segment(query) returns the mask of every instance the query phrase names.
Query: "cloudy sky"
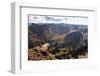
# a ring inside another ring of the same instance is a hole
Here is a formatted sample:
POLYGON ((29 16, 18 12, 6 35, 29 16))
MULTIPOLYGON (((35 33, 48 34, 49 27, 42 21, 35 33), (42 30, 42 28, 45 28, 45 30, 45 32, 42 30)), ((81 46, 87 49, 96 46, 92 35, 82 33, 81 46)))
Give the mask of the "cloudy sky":
POLYGON ((28 18, 29 23, 62 23, 75 24, 81 24, 88 25, 88 18, 84 17, 67 17, 53 16, 43 16, 33 15, 29 15, 28 18))

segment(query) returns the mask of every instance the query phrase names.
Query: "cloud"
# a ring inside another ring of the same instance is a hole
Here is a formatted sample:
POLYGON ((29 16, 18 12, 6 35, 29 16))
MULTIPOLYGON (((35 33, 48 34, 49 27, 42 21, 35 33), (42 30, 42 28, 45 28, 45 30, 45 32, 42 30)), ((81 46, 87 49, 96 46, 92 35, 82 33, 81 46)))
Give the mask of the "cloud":
POLYGON ((28 19, 30 20, 28 20, 30 24, 31 23, 62 23, 75 24, 83 24, 88 25, 88 18, 78 17, 67 17, 53 16, 38 16, 30 15, 28 19))

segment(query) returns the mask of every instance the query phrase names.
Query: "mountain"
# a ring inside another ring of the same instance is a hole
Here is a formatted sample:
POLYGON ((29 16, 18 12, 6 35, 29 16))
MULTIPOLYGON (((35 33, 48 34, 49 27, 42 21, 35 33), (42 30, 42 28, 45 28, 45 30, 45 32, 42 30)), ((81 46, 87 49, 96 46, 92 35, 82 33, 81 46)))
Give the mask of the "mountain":
POLYGON ((44 42, 36 37, 36 34, 35 34, 29 30, 28 33, 28 48, 32 48, 37 46, 41 46, 44 42))
POLYGON ((54 45, 58 43, 59 45, 60 43, 63 44, 63 43, 67 46, 69 46, 76 47, 76 46, 82 39, 83 37, 83 40, 86 40, 88 36, 87 37, 88 29, 87 25, 80 25, 70 24, 58 23, 60 24, 52 23, 33 23, 28 26, 29 34, 28 33, 29 39, 29 43, 31 43, 34 45, 33 47, 36 45, 32 43, 36 42, 34 43, 42 43, 40 44, 45 43, 51 43, 49 44, 54 45))

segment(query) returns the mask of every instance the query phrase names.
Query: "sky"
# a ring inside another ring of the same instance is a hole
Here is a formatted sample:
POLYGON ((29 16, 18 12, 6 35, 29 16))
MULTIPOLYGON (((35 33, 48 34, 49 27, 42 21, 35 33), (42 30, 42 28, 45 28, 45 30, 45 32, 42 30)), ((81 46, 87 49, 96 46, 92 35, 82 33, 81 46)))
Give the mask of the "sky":
POLYGON ((73 24, 77 24, 88 25, 88 18, 84 17, 69 17, 65 16, 67 17, 61 16, 45 16, 41 15, 43 16, 35 15, 29 15, 28 17, 29 21, 28 19, 29 23, 62 23, 73 24))

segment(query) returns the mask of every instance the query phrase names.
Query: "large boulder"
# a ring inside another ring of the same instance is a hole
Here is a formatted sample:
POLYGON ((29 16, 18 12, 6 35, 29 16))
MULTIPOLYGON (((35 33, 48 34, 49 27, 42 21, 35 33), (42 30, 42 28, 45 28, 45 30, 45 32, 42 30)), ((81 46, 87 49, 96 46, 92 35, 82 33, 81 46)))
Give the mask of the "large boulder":
POLYGON ((77 46, 83 38, 83 36, 81 32, 76 30, 72 30, 66 34, 64 38, 64 43, 66 47, 70 47, 74 48, 77 47, 77 46))

